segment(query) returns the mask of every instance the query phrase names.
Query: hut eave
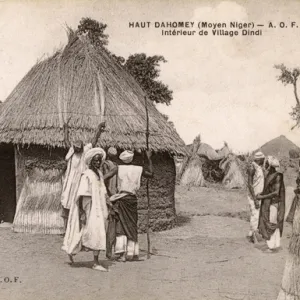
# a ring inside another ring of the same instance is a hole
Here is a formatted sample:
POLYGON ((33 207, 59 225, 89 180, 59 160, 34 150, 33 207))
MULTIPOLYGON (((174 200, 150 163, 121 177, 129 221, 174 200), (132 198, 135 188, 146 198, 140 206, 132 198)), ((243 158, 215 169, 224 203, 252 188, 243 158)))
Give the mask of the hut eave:
MULTIPOLYGON (((65 146, 63 132, 63 130, 59 128, 48 128, 46 129, 35 129, 20 131, 22 130, 0 130, 0 141, 3 143, 10 143, 23 146, 26 145, 38 145, 50 148, 57 148, 55 147, 64 148, 65 146)), ((146 142, 144 134, 133 134, 113 133, 105 132, 101 137, 98 145, 105 148, 114 147, 121 149, 144 150, 146 149, 146 142)), ((150 135, 149 142, 150 149, 155 152, 168 152, 174 155, 186 155, 185 144, 178 144, 178 139, 171 140, 173 139, 168 136, 166 137, 154 134, 150 135)), ((70 138, 72 142, 79 139, 86 143, 92 140, 92 137, 94 132, 80 129, 81 130, 75 130, 70 132, 70 138)))

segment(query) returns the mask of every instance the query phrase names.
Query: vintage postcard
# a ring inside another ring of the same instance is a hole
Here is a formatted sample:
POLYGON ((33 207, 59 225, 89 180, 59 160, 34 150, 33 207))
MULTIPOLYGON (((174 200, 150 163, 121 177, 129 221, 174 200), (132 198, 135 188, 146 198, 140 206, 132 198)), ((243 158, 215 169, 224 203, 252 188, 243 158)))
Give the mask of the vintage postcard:
POLYGON ((224 300, 300 300, 300 295, 300 146, 300 5, 300 1, 144 0, 0 0, 0 299, 15 300, 105 299, 110 300, 224 300))

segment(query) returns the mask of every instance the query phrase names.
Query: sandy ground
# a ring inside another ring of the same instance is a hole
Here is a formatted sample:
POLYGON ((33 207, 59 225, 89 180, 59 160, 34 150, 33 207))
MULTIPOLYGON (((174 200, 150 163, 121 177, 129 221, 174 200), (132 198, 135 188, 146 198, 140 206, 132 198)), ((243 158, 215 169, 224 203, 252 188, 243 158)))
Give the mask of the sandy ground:
MULTIPOLYGON (((275 254, 266 254, 257 249, 245 239, 249 226, 248 221, 248 209, 245 192, 239 191, 227 191, 215 188, 194 188, 190 190, 178 186, 176 195, 177 199, 178 226, 172 230, 151 234, 152 251, 158 253, 147 260, 143 251, 142 256, 144 261, 128 263, 113 263, 106 261, 102 255, 103 261, 110 269, 109 273, 96 272, 91 269, 92 253, 81 253, 75 258, 76 264, 71 267, 64 252, 60 250, 63 237, 11 233, 10 229, 0 228, 1 240, 0 255, 1 259, 0 278, 0 299, 20 300, 67 299, 122 299, 126 300, 157 299, 212 299, 234 299, 255 300, 276 299, 279 290, 291 228, 286 225, 282 243, 283 249, 275 254), (8 280, 14 282, 3 282, 8 280)), ((140 235, 141 249, 147 249, 145 235, 140 235)))

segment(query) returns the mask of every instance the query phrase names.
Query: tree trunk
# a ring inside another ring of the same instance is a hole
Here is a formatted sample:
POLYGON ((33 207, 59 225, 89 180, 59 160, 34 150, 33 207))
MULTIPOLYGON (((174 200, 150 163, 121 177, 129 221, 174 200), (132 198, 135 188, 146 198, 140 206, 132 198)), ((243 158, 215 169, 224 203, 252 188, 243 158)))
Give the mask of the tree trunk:
POLYGON ((294 93, 297 104, 298 106, 300 104, 297 92, 297 81, 295 80, 293 84, 294 88, 294 93))

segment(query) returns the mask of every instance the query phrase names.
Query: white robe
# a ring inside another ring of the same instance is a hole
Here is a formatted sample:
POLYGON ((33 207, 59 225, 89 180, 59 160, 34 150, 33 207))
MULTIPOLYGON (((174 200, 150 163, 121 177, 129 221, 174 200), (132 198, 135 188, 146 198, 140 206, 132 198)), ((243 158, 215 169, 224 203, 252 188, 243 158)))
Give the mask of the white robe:
POLYGON ((106 222, 108 214, 106 202, 106 189, 104 183, 102 174, 100 172, 100 180, 92 170, 88 169, 82 174, 76 200, 71 206, 67 228, 62 249, 69 254, 77 254, 83 246, 92 250, 106 250, 106 222), (86 223, 80 230, 79 209, 79 198, 83 196, 83 208, 86 213, 86 223))
MULTIPOLYGON (((278 227, 272 235, 271 234, 270 240, 267 240, 266 242, 269 249, 276 249, 280 247, 280 241, 281 237, 280 236, 280 231, 278 227)), ((270 212, 269 221, 272 223, 276 224, 278 223, 277 219, 278 215, 278 210, 276 205, 270 205, 270 212)))
MULTIPOLYGON (((255 232, 258 228, 259 218, 259 214, 260 208, 256 208, 255 205, 254 201, 249 191, 248 196, 248 200, 250 211, 250 229, 249 236, 252 236, 253 232, 255 232)), ((264 184, 264 178, 263 169, 259 165, 254 162, 253 163, 253 167, 255 168, 255 172, 253 180, 253 184, 254 194, 257 195, 263 192, 264 184)))
POLYGON ((69 209, 71 208, 71 204, 75 201, 80 180, 81 174, 86 170, 87 166, 85 165, 84 158, 85 153, 92 148, 92 144, 90 143, 84 146, 83 153, 76 153, 72 146, 67 154, 65 159, 67 162, 67 169, 64 177, 63 188, 61 198, 61 203, 64 208, 69 209))

